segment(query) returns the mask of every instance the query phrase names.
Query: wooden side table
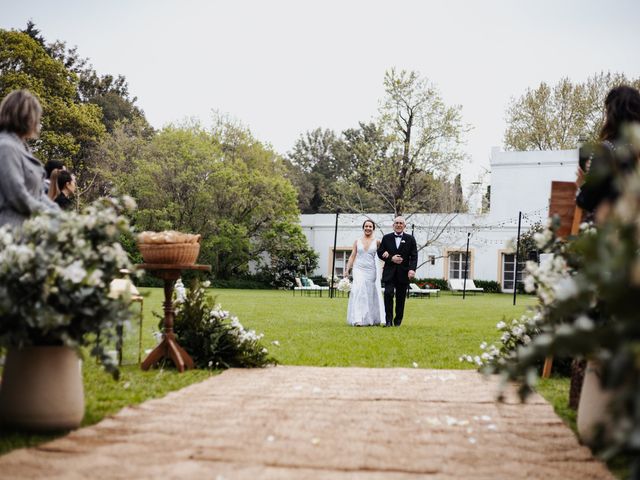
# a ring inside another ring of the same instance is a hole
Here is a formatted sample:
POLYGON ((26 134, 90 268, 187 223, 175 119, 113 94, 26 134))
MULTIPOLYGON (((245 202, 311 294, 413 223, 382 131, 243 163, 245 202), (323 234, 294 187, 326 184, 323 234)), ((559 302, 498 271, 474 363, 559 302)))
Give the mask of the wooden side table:
POLYGON ((170 358, 176 366, 179 372, 183 372, 187 368, 194 368, 193 361, 186 351, 178 344, 173 330, 175 314, 172 301, 174 288, 176 280, 181 277, 182 271, 187 270, 211 271, 211 265, 201 265, 193 264, 189 265, 181 264, 138 264, 135 268, 146 270, 164 281, 164 314, 163 337, 161 343, 155 347, 141 364, 142 370, 147 370, 164 358, 170 358))

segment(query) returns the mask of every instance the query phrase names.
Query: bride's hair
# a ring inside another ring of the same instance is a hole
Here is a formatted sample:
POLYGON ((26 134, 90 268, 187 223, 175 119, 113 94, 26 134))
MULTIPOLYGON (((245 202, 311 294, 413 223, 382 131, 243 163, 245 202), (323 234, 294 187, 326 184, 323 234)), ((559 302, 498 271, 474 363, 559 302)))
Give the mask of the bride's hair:
POLYGON ((372 220, 368 219, 364 221, 362 225, 362 228, 363 230, 366 224, 367 223, 371 223, 373 227, 373 230, 377 229, 375 224, 372 220))

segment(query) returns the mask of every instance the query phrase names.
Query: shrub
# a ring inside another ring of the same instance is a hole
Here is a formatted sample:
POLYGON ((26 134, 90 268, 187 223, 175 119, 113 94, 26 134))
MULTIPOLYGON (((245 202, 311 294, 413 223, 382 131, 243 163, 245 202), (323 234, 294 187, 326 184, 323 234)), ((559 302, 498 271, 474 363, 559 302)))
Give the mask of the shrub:
POLYGON ((443 291, 449 290, 448 285, 446 280, 439 278, 422 278, 420 279, 416 278, 413 283, 415 283, 421 288, 426 288, 439 289, 443 291))
POLYGON ((500 283, 496 281, 484 280, 475 280, 474 278, 474 283, 476 287, 483 288, 485 293, 500 293, 502 292, 500 283))
POLYGON ((247 276, 231 279, 211 279, 210 283, 212 287, 217 288, 240 289, 274 289, 274 286, 262 275, 254 275, 252 276, 247 276))
POLYGON ((213 305, 212 301, 208 298, 204 287, 208 286, 208 282, 202 284, 196 279, 189 290, 185 292, 181 282, 177 285, 176 290, 174 330, 180 344, 189 354, 198 368, 261 367, 277 363, 275 359, 269 356, 267 349, 262 346, 260 342, 263 334, 258 334, 254 331, 244 329, 238 318, 223 310, 220 305, 213 305))

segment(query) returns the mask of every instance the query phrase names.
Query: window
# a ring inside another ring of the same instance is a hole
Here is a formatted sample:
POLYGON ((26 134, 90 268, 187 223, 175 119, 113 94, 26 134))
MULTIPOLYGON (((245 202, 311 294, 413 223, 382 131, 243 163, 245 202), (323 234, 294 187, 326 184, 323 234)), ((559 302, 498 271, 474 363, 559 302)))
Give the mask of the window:
MULTIPOLYGON (((339 277, 343 277, 349 257, 351 254, 351 249, 344 250, 336 249, 334 276, 335 274, 339 277)), ((329 268, 330 270, 331 266, 330 264, 329 268)))
MULTIPOLYGON (((514 286, 514 270, 515 254, 511 253, 512 254, 503 254, 503 267, 502 290, 505 291, 509 290, 513 292, 514 286)), ((517 277, 517 281, 518 283, 522 282, 522 273, 525 265, 525 261, 520 261, 518 266, 517 277)))
MULTIPOLYGON (((449 252, 448 256, 449 264, 449 279, 463 279, 465 270, 465 262, 466 256, 464 252, 449 252)), ((466 264, 467 272, 467 278, 471 277, 470 273, 471 269, 471 264, 470 262, 466 264)))

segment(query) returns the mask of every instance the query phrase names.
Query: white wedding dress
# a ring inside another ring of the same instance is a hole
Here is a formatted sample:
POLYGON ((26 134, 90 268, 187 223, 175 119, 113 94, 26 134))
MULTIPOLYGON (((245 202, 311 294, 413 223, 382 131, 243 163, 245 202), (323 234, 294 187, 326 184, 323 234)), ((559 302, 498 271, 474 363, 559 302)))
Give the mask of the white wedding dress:
POLYGON ((381 289, 381 264, 377 256, 377 243, 374 239, 367 250, 358 238, 357 243, 357 253, 353 268, 353 280, 350 292, 347 314, 347 321, 349 325, 360 326, 379 325, 384 322, 384 304, 381 289))

